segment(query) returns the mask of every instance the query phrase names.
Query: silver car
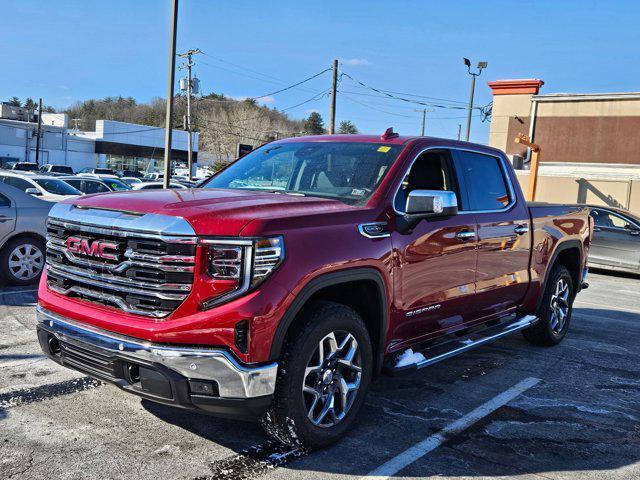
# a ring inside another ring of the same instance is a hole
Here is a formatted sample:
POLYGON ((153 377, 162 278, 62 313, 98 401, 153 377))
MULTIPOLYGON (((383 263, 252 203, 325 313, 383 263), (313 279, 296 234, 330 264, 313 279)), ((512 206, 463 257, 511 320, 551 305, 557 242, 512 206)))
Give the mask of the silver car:
POLYGON ((47 216, 54 203, 42 200, 4 183, 0 183, 0 281, 15 285, 28 285, 36 282, 42 272, 45 262, 46 222, 47 216))
POLYGON ((588 262, 590 267, 635 273, 640 273, 640 218, 625 210, 610 207, 590 206, 590 214, 594 221, 594 234, 589 253, 588 262))

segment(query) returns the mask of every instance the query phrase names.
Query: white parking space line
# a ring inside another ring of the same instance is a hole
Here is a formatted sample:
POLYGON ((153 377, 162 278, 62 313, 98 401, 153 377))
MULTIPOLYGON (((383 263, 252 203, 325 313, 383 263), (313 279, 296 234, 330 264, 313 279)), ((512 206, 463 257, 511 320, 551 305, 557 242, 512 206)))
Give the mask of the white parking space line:
POLYGON ((382 480, 394 475, 406 467, 440 446, 452 435, 465 430, 475 423, 511 401, 527 390, 539 383, 540 379, 531 377, 522 381, 450 424, 445 427, 439 432, 431 436, 409 448, 361 478, 368 480, 382 480))

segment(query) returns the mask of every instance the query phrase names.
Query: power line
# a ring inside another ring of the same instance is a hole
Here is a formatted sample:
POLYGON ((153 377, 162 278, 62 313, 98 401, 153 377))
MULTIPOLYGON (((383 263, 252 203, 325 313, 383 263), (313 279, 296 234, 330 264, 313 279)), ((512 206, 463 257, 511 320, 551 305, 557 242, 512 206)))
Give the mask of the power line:
POLYGON ((266 97, 274 95, 296 87, 313 79, 318 77, 324 73, 328 71, 332 70, 332 68, 327 68, 316 74, 303 80, 293 84, 286 87, 264 95, 254 97, 250 97, 255 100, 266 97))
POLYGON ((363 106, 386 114, 393 115, 406 118, 415 118, 412 116, 406 115, 387 111, 367 104, 359 101, 347 95, 345 95, 341 90, 340 92, 344 98, 352 102, 363 106))
POLYGON ((461 106, 445 105, 441 104, 429 103, 400 97, 377 88, 368 85, 356 79, 350 75, 342 71, 341 75, 345 76, 350 79, 354 82, 359 84, 363 87, 376 92, 384 96, 401 101, 427 106, 438 108, 449 109, 459 109, 464 110, 468 107, 461 106))
MULTIPOLYGON (((394 91, 388 90, 380 89, 380 91, 387 93, 419 98, 421 98, 446 102, 457 104, 466 105, 466 102, 435 97, 414 94, 394 91)), ((355 88, 369 89, 369 87, 364 87, 356 84, 355 88)))

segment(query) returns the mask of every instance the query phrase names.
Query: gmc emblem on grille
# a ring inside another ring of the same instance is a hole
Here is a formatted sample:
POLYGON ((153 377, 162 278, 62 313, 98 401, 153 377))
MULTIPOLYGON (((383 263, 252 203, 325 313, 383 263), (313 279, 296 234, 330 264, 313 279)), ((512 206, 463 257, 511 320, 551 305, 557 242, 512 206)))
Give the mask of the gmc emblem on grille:
POLYGON ((117 254, 109 250, 117 250, 118 245, 114 243, 101 241, 102 240, 95 240, 91 242, 89 240, 76 237, 68 237, 66 241, 66 246, 67 250, 75 254, 79 254, 101 258, 111 260, 117 260, 118 258, 117 254))

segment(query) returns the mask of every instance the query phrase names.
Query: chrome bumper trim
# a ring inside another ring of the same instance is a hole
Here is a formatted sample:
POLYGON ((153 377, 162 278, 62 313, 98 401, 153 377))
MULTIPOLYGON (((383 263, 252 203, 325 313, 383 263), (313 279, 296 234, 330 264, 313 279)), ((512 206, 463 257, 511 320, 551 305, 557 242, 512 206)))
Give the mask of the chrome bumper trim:
POLYGON ((158 363, 190 379, 213 380, 218 383, 220 398, 231 398, 244 399, 274 394, 278 364, 274 363, 252 367, 241 365, 227 352, 221 349, 193 348, 160 345, 134 339, 77 322, 49 311, 39 305, 36 308, 38 325, 43 329, 55 335, 63 342, 89 345, 106 350, 124 358, 138 359, 158 363))

